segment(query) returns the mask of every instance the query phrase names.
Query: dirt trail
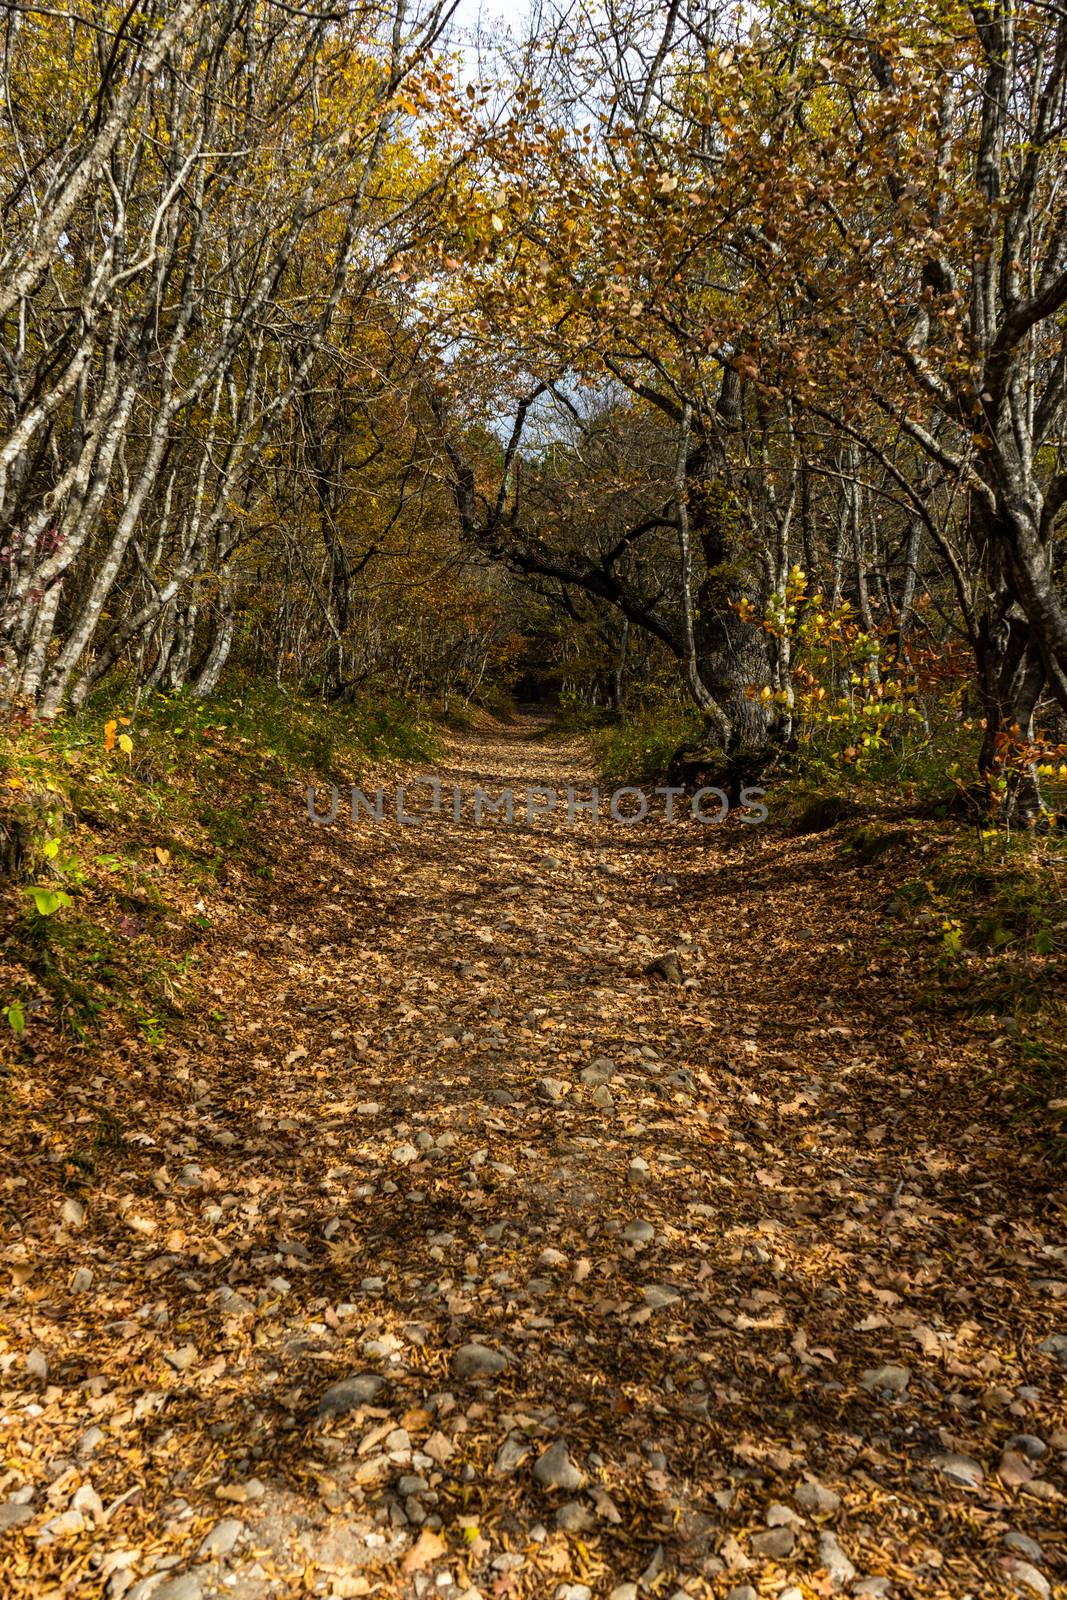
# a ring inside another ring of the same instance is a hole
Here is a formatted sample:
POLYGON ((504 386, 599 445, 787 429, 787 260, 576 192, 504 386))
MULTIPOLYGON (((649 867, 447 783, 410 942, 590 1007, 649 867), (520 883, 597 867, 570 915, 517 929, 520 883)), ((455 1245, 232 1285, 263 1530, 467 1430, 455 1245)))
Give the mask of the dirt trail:
MULTIPOLYGON (((48 1360, 48 1375, 12 1365, 4 1381, 9 1473, 0 1501, 31 1478, 28 1516, 0 1538, 8 1584, 23 1592, 185 1600, 212 1595, 587 1596, 754 1594, 972 1595, 1012 1587, 1045 1597, 1063 1569, 1063 1372, 1048 1336, 1067 1333, 1064 1230, 1039 1159, 1009 1125, 987 1075, 997 1056, 993 1026, 927 1006, 879 913, 895 869, 850 866, 834 835, 792 840, 770 826, 540 821, 311 826, 294 794, 291 811, 263 824, 276 849, 275 879, 213 903, 219 1017, 176 1059, 131 1062, 130 1087, 146 1132, 109 1167, 84 1220, 58 1224, 36 1298, 16 1287, 5 1306, 9 1331, 48 1360), (653 983, 642 968, 664 950, 678 950, 686 985, 653 983), (92 1287, 71 1288, 70 1272, 92 1259, 92 1287)), ((454 739, 441 777, 465 787, 590 782, 588 752, 523 725, 454 739)))

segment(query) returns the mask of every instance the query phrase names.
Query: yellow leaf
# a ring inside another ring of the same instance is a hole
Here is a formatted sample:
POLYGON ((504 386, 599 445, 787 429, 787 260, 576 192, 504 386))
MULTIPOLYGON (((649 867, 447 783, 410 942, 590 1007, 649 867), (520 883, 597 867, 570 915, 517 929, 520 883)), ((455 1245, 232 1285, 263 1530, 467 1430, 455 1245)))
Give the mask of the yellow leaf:
POLYGON ((134 748, 132 738, 127 734, 123 734, 118 737, 117 743, 121 751, 126 754, 131 754, 134 748))

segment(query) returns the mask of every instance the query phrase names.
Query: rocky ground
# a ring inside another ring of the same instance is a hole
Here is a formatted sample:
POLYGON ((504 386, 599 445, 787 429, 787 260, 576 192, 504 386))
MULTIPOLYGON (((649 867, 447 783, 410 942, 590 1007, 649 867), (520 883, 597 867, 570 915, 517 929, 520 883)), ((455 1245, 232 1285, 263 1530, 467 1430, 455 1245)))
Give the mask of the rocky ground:
MULTIPOLYGON (((262 823, 277 863, 271 882, 234 875, 186 915, 211 921, 212 973, 204 1013, 178 1044, 74 1045, 15 1096, 3 1144, 6 1290, 0 1310, 0 1582, 7 1593, 134 1600, 285 1597, 763 1597, 1051 1595, 1065 1576, 1067 1249, 1061 1180, 1001 1094, 1005 1033, 997 1019, 944 1005, 884 907, 896 869, 849 862, 833 832, 801 839, 767 826, 641 823, 458 821, 312 826, 298 792, 262 823), (671 952, 666 978, 644 969, 671 952)), ((454 739, 445 778, 470 786, 589 783, 589 753, 524 726, 454 739)))

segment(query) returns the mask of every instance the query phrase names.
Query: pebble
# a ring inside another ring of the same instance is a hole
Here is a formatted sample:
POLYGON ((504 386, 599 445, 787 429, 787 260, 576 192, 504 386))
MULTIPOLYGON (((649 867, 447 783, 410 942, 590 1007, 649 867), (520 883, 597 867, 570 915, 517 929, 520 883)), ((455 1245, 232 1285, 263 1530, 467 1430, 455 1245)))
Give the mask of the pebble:
POLYGON ((224 1557, 231 1552, 244 1531, 244 1524, 237 1518, 226 1518, 219 1522, 206 1536, 199 1547, 198 1556, 203 1559, 224 1557))
POLYGON ((512 1433, 504 1440, 497 1453, 495 1460, 495 1473, 502 1476, 511 1475, 528 1456, 530 1449, 530 1443, 524 1435, 519 1433, 512 1433))
POLYGON ((419 1155, 416 1145, 410 1142, 405 1142, 395 1146, 392 1152, 392 1159, 396 1164, 407 1165, 417 1160, 419 1155))
POLYGON ((31 1521, 35 1514, 32 1506, 13 1502, 8 1502, 0 1505, 0 1531, 31 1521))
POLYGON ((663 1309, 680 1301, 682 1297, 678 1290, 670 1286, 664 1285, 652 1284, 645 1286, 642 1290, 642 1294, 645 1301, 652 1309, 663 1309))
POLYGON ((351 1375, 328 1388, 319 1401, 318 1414, 324 1416, 343 1413, 372 1402, 382 1387, 383 1380, 376 1374, 365 1373, 351 1375))
POLYGON ((821 1563, 827 1568, 831 1582, 836 1588, 842 1588, 851 1582, 856 1576, 856 1570, 833 1532, 824 1530, 819 1537, 819 1555, 821 1563))
POLYGON ((984 1479, 984 1471, 980 1464, 970 1458, 954 1452, 936 1454, 932 1459, 932 1465, 953 1482, 969 1487, 978 1487, 984 1479))
POLYGON ((1031 1564, 1023 1560, 1005 1559, 1003 1563, 1003 1569, 1008 1577, 1014 1582, 1016 1587, 1020 1586, 1040 1596, 1042 1600, 1050 1600, 1051 1587, 1047 1579, 1031 1564))
POLYGON ((191 1189, 198 1189, 203 1187, 203 1175, 200 1166, 196 1163, 187 1163, 181 1169, 178 1179, 178 1183, 180 1187, 191 1189))
POLYGON ((533 1474, 538 1483, 547 1488, 558 1488, 566 1490, 575 1490, 581 1487, 584 1481, 584 1476, 571 1459, 566 1442, 561 1438, 551 1444, 539 1457, 533 1468, 533 1474))
POLYGON ((593 1104, 599 1109, 607 1111, 613 1110, 615 1106, 615 1099, 610 1089, 605 1085, 601 1085, 594 1090, 591 1099, 593 1104))
POLYGON ((907 1389, 910 1379, 910 1370, 906 1367, 895 1364, 887 1364, 880 1367, 866 1370, 861 1376, 860 1385, 869 1391, 885 1391, 891 1394, 901 1394, 907 1389))
POLYGON ((757 1590, 750 1585, 740 1585, 731 1589, 726 1596, 726 1600, 758 1600, 757 1590))
POLYGON ((754 1554, 761 1557, 779 1560, 789 1556, 794 1548, 795 1536, 793 1529, 787 1526, 779 1526, 754 1535, 751 1540, 751 1547, 754 1554))
POLYGON ((536 1079, 536 1089, 540 1098, 551 1104, 558 1104, 563 1100, 567 1087, 565 1083, 558 1079, 546 1076, 536 1079))
POLYGON ((572 1533, 580 1533, 587 1532, 595 1526, 595 1519, 589 1509, 579 1501, 570 1501, 560 1507, 556 1514, 556 1524, 561 1531, 572 1533))
POLYGON ((794 1497, 797 1503, 804 1511, 817 1515, 829 1515, 840 1508, 840 1496, 816 1480, 808 1480, 798 1486, 794 1493, 794 1497))
POLYGON ((622 1237, 630 1243, 637 1244, 648 1244, 655 1238, 655 1229, 652 1223, 644 1219, 635 1219, 625 1225, 622 1231, 622 1237))
POLYGON ((1003 1542, 1006 1547, 1034 1562, 1043 1562, 1045 1558, 1042 1548, 1038 1542, 1028 1536, 1015 1531, 1010 1531, 1003 1537, 1003 1542))
POLYGON ((593 1592, 588 1586, 580 1584, 563 1584, 556 1591, 556 1600, 593 1600, 593 1592))
POLYGON ((94 1521, 98 1524, 105 1520, 105 1512, 103 1502, 91 1482, 85 1482, 76 1491, 71 1502, 71 1508, 83 1513, 88 1512, 94 1521))
POLYGON ((106 1437, 105 1433, 99 1426, 93 1425, 79 1438, 76 1448, 76 1453, 79 1459, 83 1460, 88 1458, 104 1441, 106 1437))
POLYGON ((642 1184, 648 1181, 650 1171, 647 1161, 641 1157, 635 1157, 630 1162, 627 1169, 627 1175, 628 1181, 634 1184, 642 1184))
POLYGON ((1050 1335, 1038 1344, 1037 1348, 1039 1352, 1054 1356, 1063 1366, 1067 1367, 1067 1335, 1056 1333, 1050 1335))
POLYGON ((1011 1436, 1007 1442, 1006 1449, 1020 1452, 1031 1460, 1039 1460, 1046 1454, 1047 1446, 1043 1440, 1036 1436, 1024 1433, 1011 1436))
POLYGON ((85 1207, 80 1201, 68 1197, 63 1203, 61 1210, 61 1217, 64 1224, 69 1227, 78 1228, 83 1226, 85 1218, 85 1207))
POLYGON ((869 1576, 859 1580, 853 1585, 852 1594, 862 1600, 880 1600, 891 1593, 892 1587, 891 1580, 883 1576, 869 1576))
POLYGON ((608 1084, 614 1079, 617 1070, 614 1063, 609 1059, 601 1057, 596 1059, 580 1071, 579 1078, 585 1086, 594 1087, 608 1084))
POLYGON ((456 1376, 465 1379, 496 1375, 504 1371, 508 1363, 506 1356, 495 1350, 471 1342, 460 1347, 454 1354, 452 1360, 452 1369, 456 1376))
POLYGON ((40 1543, 46 1543, 58 1538, 80 1533, 86 1527, 85 1518, 79 1510, 69 1509, 51 1518, 43 1525, 40 1543))
POLYGON ((200 1578, 195 1573, 187 1572, 168 1579, 159 1588, 152 1591, 152 1600, 200 1600, 201 1592, 200 1578))
POLYGON ((93 1274, 92 1269, 83 1266, 76 1269, 71 1280, 70 1287, 73 1293, 84 1293, 91 1289, 93 1281, 93 1274))

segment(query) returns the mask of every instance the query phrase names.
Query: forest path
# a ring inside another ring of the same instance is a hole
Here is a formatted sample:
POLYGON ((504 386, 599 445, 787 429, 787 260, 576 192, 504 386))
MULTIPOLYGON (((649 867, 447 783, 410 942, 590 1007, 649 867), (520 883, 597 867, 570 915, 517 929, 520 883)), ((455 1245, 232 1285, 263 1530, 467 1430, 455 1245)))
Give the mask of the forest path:
MULTIPOLYGON (((1063 1375, 1047 1336, 1066 1332, 1063 1235, 1039 1159, 1008 1124, 987 1075, 999 1050, 992 1021, 927 1005, 877 908, 894 886, 894 868, 856 867, 834 834, 791 839, 773 826, 675 824, 453 819, 312 826, 295 792, 290 812, 263 821, 275 876, 209 903, 219 1017, 192 1048, 148 1071, 139 1104, 145 1135, 109 1168, 84 1220, 57 1234, 51 1280, 92 1258, 93 1287, 7 1314, 50 1364, 33 1412, 18 1411, 24 1452, 49 1477, 6 1572, 32 1592, 182 1600, 211 1596, 606 1596, 762 1594, 968 1596, 1007 1584, 1045 1595, 1063 1554, 1063 1375), (676 950, 687 984, 651 981, 644 965, 676 950)), ((440 776, 465 788, 590 783, 589 751, 524 723, 451 738, 440 776)))

